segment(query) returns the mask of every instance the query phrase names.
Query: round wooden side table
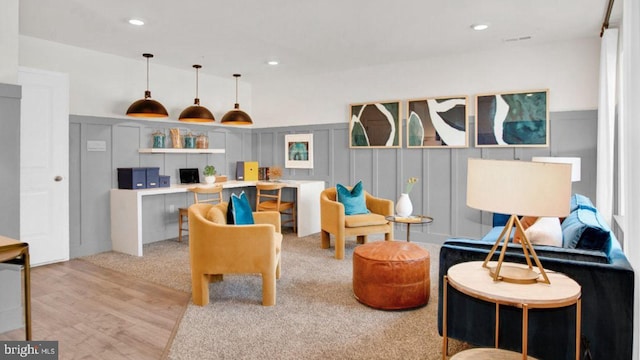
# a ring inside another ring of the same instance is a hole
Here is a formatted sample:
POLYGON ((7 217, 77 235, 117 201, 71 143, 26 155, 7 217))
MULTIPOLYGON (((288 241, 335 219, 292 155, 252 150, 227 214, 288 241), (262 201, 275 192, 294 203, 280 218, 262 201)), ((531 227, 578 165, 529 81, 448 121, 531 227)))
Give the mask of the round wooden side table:
MULTIPOLYGON (((481 356, 474 357, 474 359, 504 359, 506 351, 498 348, 499 318, 499 306, 503 305, 516 307, 522 309, 522 351, 521 358, 524 360, 528 359, 527 353, 528 335, 528 315, 529 309, 557 308, 576 305, 576 322, 575 326, 576 340, 576 347, 575 352, 576 360, 580 360, 581 288, 579 284, 564 274, 546 270, 550 283, 519 284, 500 281, 494 281, 487 268, 482 267, 483 261, 472 261, 458 264, 450 267, 443 281, 443 344, 442 353, 445 360, 448 349, 447 326, 447 289, 449 285, 467 295, 478 299, 496 304, 495 349, 484 349, 481 356)), ((480 350, 472 349, 463 352, 455 359, 466 359, 462 353, 480 350)), ((509 264, 515 266, 528 266, 523 264, 509 264)))

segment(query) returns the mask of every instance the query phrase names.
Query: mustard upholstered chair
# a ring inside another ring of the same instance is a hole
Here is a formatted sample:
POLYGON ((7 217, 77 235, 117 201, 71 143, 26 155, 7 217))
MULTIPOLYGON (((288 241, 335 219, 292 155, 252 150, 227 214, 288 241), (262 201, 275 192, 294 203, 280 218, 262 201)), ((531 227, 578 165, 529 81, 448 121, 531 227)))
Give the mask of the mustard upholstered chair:
POLYGON ((336 187, 326 189, 320 194, 321 216, 321 247, 325 249, 330 247, 330 234, 335 235, 335 259, 344 259, 345 243, 346 236, 357 236, 357 242, 361 244, 366 243, 368 234, 384 233, 386 242, 393 239, 393 225, 384 217, 393 215, 393 201, 375 197, 365 191, 366 208, 371 212, 369 214, 349 215, 345 215, 345 210, 344 205, 336 200, 336 187))
POLYGON ((227 202, 215 205, 209 204, 193 204, 188 209, 190 242, 189 240, 193 298, 194 304, 202 306, 207 305, 209 301, 209 283, 221 279, 223 274, 262 274, 262 305, 267 306, 276 305, 276 279, 280 278, 281 270, 280 264, 282 237, 280 225, 280 213, 273 211, 253 213, 255 224, 251 225, 226 225, 227 202))

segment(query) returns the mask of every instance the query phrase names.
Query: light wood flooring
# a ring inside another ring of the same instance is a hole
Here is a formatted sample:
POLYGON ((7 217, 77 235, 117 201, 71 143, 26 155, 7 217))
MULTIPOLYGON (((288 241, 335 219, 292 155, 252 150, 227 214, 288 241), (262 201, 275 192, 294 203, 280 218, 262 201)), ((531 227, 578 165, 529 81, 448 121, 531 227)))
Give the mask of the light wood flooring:
MULTIPOLYGON (((33 268, 31 273, 32 287, 32 328, 33 340, 57 340, 59 345, 59 359, 162 359, 167 357, 170 346, 191 296, 187 293, 178 291, 127 276, 121 273, 100 267, 82 260, 72 260, 67 262, 33 268)), ((24 328, 0 334, 0 340, 24 340, 24 328)))

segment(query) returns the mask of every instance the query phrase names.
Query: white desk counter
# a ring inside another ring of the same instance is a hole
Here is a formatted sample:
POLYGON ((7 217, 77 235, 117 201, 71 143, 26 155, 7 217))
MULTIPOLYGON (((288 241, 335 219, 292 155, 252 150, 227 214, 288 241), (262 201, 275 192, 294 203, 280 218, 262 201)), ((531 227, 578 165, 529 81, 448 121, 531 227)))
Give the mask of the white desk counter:
MULTIPOLYGON (((187 192, 187 189, 197 186, 208 186, 204 184, 177 184, 170 187, 133 190, 125 189, 112 189, 110 195, 111 211, 111 238, 113 251, 139 256, 143 256, 142 221, 142 197, 146 196, 170 194, 187 192)), ((325 188, 325 181, 284 180, 280 182, 286 187, 296 189, 296 196, 297 216, 296 221, 298 238, 320 232, 320 194, 325 188)), ((258 181, 228 181, 222 183, 224 189, 254 187, 258 181)))

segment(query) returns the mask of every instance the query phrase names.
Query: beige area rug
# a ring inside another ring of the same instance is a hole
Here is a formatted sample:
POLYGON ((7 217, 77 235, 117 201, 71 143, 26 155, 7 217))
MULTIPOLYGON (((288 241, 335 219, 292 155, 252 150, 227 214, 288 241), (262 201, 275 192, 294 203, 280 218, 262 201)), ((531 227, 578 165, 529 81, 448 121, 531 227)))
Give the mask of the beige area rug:
MULTIPOLYGON (((437 281, 439 245, 417 243, 431 253, 431 297, 427 306, 413 310, 395 311, 376 310, 361 304, 352 296, 352 257, 356 239, 348 240, 344 260, 334 260, 333 249, 321 249, 319 234, 298 239, 294 234, 285 234, 282 258, 282 275, 277 284, 277 304, 272 307, 261 306, 261 278, 257 275, 226 275, 224 281, 210 285, 210 304, 204 307, 189 304, 170 349, 169 359, 419 359, 441 359, 442 340, 437 331, 437 281)), ((95 264, 120 271, 179 290, 191 292, 188 249, 188 243, 169 240, 144 246, 144 258, 109 252, 82 258, 95 264)), ((453 339, 450 343, 450 355, 468 346, 453 339)))

